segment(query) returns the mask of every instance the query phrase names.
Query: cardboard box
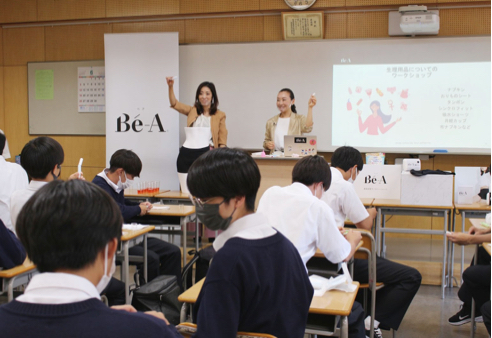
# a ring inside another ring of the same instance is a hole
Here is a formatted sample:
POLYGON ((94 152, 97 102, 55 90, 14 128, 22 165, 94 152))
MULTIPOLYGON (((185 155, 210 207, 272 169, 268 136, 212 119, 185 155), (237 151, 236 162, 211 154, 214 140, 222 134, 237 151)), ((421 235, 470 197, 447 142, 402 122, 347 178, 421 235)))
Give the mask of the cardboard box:
POLYGON ((400 200, 401 204, 409 205, 440 206, 452 206, 453 200, 453 175, 433 175, 415 176, 408 172, 403 172, 401 176, 401 196, 400 200))

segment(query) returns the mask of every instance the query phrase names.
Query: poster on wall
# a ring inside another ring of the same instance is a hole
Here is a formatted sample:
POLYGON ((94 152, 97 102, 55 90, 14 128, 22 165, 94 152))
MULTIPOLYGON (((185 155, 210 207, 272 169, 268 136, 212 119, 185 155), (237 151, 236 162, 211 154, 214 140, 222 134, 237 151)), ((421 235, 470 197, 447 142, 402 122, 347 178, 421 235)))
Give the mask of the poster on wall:
MULTIPOLYGON (((129 149, 135 152, 141 160, 143 165, 140 178, 136 178, 135 183, 142 182, 160 182, 160 189, 175 190, 179 189, 176 165, 176 160, 179 148, 179 126, 178 113, 169 107, 168 91, 165 76, 179 76, 179 56, 178 33, 129 33, 127 34, 105 34, 106 107, 106 166, 108 166, 110 157, 118 149, 129 149)), ((179 82, 174 86, 179 89, 179 82)))
POLYGON ((78 67, 78 112, 105 112, 105 67, 78 67))

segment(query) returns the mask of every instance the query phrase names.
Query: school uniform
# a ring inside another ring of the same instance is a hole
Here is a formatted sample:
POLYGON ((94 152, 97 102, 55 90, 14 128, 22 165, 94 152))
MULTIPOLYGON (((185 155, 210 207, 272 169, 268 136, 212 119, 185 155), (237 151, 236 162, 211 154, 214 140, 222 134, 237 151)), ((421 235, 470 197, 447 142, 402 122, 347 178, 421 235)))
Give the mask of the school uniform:
MULTIPOLYGON (((380 322, 380 328, 397 330, 405 314, 420 286, 421 280, 421 274, 415 269, 377 256, 376 261, 376 280, 385 284, 384 288, 377 291, 376 296, 376 306, 375 319, 380 322)), ((331 167, 332 181, 329 189, 323 193, 321 200, 332 208, 335 215, 337 227, 343 227, 346 217, 355 223, 359 223, 369 216, 369 214, 357 195, 353 184, 344 179, 341 172, 338 169, 331 167)), ((364 283, 368 283, 368 260, 354 259, 354 280, 364 283)))
POLYGON ((43 273, 35 275, 23 294, 11 302, 0 307, 0 332, 6 337, 42 338, 47 337, 61 337, 130 338, 139 336, 160 338, 173 337, 181 337, 173 326, 167 325, 163 320, 141 313, 130 313, 126 311, 110 309, 103 304, 94 285, 83 277, 64 273, 43 273))
MULTIPOLYGON (((333 212, 329 206, 314 196, 308 187, 298 182, 286 187, 272 187, 265 191, 259 203, 257 212, 267 217, 269 224, 279 231, 291 241, 299 252, 304 264, 315 254, 317 247, 321 250, 327 259, 336 264, 341 262, 351 253, 351 245, 343 236, 336 226, 333 212)), ((364 322, 364 314, 360 303, 355 302, 351 313, 348 318, 349 324, 349 337, 365 337, 364 322)))
POLYGON ((19 265, 23 263, 26 257, 26 253, 24 248, 18 239, 13 232, 6 228, 1 219, 0 220, 0 268, 9 269, 19 265))
MULTIPOLYGON (((148 282, 160 275, 173 275, 177 277, 178 284, 181 286, 181 252, 179 247, 153 237, 148 237, 147 242, 148 282)), ((109 169, 105 169, 94 178, 92 182, 100 187, 108 193, 116 202, 119 207, 126 222, 132 218, 138 216, 141 212, 139 204, 131 201, 124 198, 124 190, 120 190, 117 185, 110 181, 106 174, 109 169)), ((130 255, 144 256, 143 242, 129 249, 130 255)), ((140 270, 143 264, 138 264, 140 270)), ((143 276, 143 272, 139 275, 143 276)))
POLYGON ((14 191, 27 188, 29 182, 27 174, 21 166, 15 163, 7 162, 1 155, 0 157, 0 218, 8 229, 15 233, 15 230, 12 225, 10 211, 10 199, 14 191))
POLYGON ((280 233, 272 228, 265 217, 259 214, 250 214, 239 219, 217 237, 213 245, 216 252, 193 310, 197 326, 197 334, 193 337, 236 337, 237 331, 265 333, 284 338, 303 338, 310 304, 314 291, 310 283, 303 263, 298 252, 291 242, 280 233))

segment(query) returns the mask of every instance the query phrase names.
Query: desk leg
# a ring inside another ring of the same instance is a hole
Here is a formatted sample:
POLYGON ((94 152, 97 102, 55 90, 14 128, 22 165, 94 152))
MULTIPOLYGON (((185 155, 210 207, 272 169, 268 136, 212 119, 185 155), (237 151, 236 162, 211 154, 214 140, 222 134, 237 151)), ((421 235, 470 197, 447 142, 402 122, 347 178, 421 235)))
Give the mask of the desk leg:
POLYGON ((197 253, 199 250, 199 237, 200 239, 199 232, 199 223, 198 218, 196 214, 195 212, 195 221, 196 219, 195 226, 195 249, 197 253))
MULTIPOLYGON (((460 276, 460 286, 462 283, 462 278, 464 267, 464 246, 461 246, 461 257, 460 276)), ((465 222, 466 218, 465 211, 462 211, 462 231, 464 234, 465 230, 465 222)))
POLYGON ((381 209, 379 208, 377 209, 376 224, 376 240, 377 254, 379 255, 381 254, 380 237, 381 213, 381 209))
POLYGON ((180 323, 186 322, 186 317, 188 306, 189 305, 185 302, 183 302, 180 313, 180 323))
POLYGON ((446 257, 447 251, 447 241, 446 232, 448 224, 448 213, 447 209, 444 213, 443 235, 443 259, 442 276, 441 287, 442 295, 442 299, 446 298, 445 297, 446 276, 446 271, 447 255, 446 257))
POLYGON ((343 316, 341 319, 340 332, 340 337, 343 338, 348 338, 348 321, 347 316, 343 316))
POLYGON ((144 278, 147 283, 149 282, 148 277, 148 262, 147 243, 147 234, 144 234, 143 239, 144 257, 143 267, 144 271, 144 278))
POLYGON ((16 277, 12 277, 12 278, 8 280, 8 302, 10 302, 14 299, 13 294, 14 282, 16 277))
MULTIPOLYGON (((450 260, 449 258, 450 263, 448 269, 449 270, 448 275, 449 273, 448 286, 453 289, 454 271, 454 251, 455 247, 453 242, 449 241, 450 251, 450 260)), ((456 214, 454 210, 453 211, 452 224, 450 230, 452 232, 456 231, 455 230, 456 214)))
MULTIPOLYGON (((381 234, 381 247, 382 245, 381 257, 385 258, 386 256, 385 236, 385 234, 383 231, 381 234)), ((384 230, 385 226, 385 222, 386 220, 385 218, 385 214, 382 213, 381 215, 382 219, 382 227, 384 230)))
POLYGON ((125 284, 125 301, 126 305, 131 303, 130 292, 130 284, 128 279, 129 277, 129 241, 125 241, 124 243, 123 241, 123 252, 124 256, 122 264, 122 270, 123 280, 125 284))
POLYGON ((187 228, 186 226, 187 216, 183 217, 181 217, 181 222, 182 234, 183 240, 182 238, 183 244, 183 267, 186 266, 187 250, 187 228))

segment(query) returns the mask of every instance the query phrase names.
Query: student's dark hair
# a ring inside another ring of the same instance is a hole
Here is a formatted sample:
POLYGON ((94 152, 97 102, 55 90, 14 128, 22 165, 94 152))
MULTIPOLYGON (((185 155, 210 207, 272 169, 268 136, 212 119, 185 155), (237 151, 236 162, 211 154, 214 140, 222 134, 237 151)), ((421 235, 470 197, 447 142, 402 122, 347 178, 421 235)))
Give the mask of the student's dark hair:
POLYGON ((360 172, 363 168, 363 159, 361 153, 356 149, 352 147, 347 146, 343 146, 335 150, 333 154, 331 159, 331 163, 332 167, 336 167, 341 169, 347 171, 354 166, 357 165, 357 168, 360 172))
POLYGON ((2 133, 0 133, 0 157, 3 152, 6 142, 6 136, 2 133))
MULTIPOLYGON (((296 99, 295 98, 294 94, 292 90, 288 88, 284 88, 280 90, 279 93, 281 92, 285 92, 289 93, 290 99, 292 100, 296 99)), ((295 104, 292 104, 291 107, 292 112, 297 113, 297 112, 295 104)))
POLYGON ((40 272, 53 272, 61 269, 72 270, 78 270, 93 264, 97 256, 110 240, 121 237, 123 218, 117 205, 107 193, 99 187, 89 182, 78 180, 63 181, 56 180, 47 184, 35 193, 23 207, 17 220, 16 227, 17 234, 29 257, 37 267, 40 272))
MULTIPOLYGON (((376 100, 371 102, 370 107, 374 104, 375 104, 378 106, 378 110, 377 113, 381 118, 383 123, 387 123, 391 120, 391 116, 393 115, 387 115, 382 112, 380 106, 381 108, 380 102, 376 100)), ((371 110, 372 112, 372 109, 371 110)))
POLYGON ((38 137, 28 142, 21 151, 21 166, 24 168, 31 179, 43 179, 53 170, 56 165, 61 165, 64 161, 64 152, 62 147, 58 141, 49 137, 38 137))
POLYGON ((199 100, 199 94, 203 87, 208 87, 210 90, 212 94, 212 98, 210 110, 210 115, 214 115, 217 111, 219 103, 219 101, 216 90, 215 85, 211 82, 205 81, 200 84, 197 89, 195 99, 195 103, 194 105, 197 110, 197 114, 200 115, 204 112, 204 109, 201 104, 199 100))
POLYGON ((133 151, 125 149, 120 149, 113 154, 110 159, 110 167, 109 169, 111 173, 115 172, 117 169, 122 168, 127 173, 138 178, 142 169, 142 163, 139 157, 133 151))
POLYGON ((316 155, 312 156, 307 156, 298 161, 294 167, 292 173, 292 183, 298 182, 303 184, 309 186, 313 184, 322 182, 323 184, 324 191, 328 190, 331 184, 331 173, 330 166, 323 157, 316 155))
POLYGON ((247 210, 254 211, 256 196, 259 188, 261 177, 258 167, 253 158, 244 151, 239 149, 225 148, 219 148, 210 151, 199 157, 192 165, 189 170, 187 180, 187 185, 189 190, 192 195, 199 198, 222 197, 228 202, 232 198, 239 196, 244 196, 247 210))

